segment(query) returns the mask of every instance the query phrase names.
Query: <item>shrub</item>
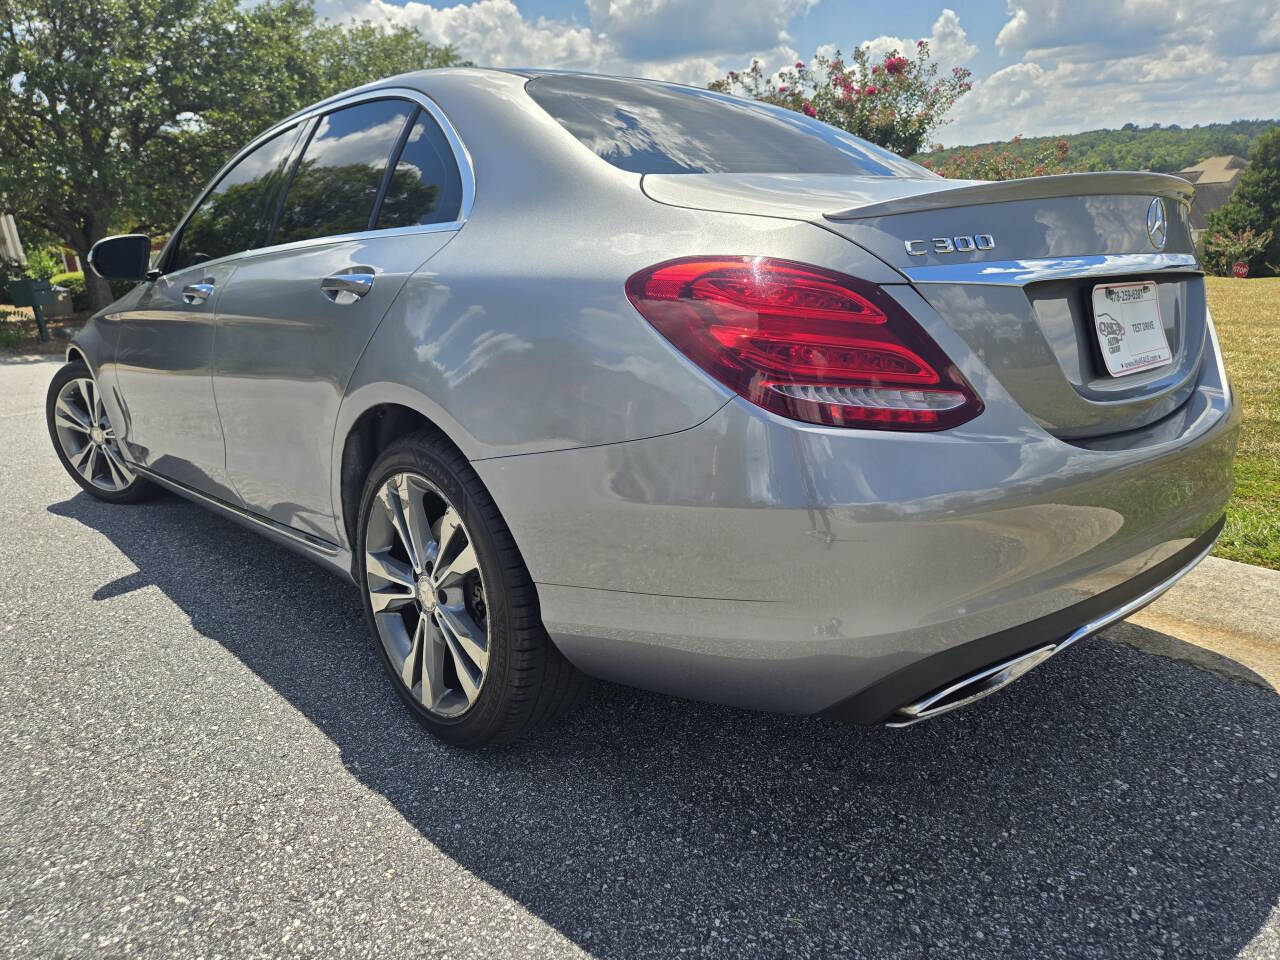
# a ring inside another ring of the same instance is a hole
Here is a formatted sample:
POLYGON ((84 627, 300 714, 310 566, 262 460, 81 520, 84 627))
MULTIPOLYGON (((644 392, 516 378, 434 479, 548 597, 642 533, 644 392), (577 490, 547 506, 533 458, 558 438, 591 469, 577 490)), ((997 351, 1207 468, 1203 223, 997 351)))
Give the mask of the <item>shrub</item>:
POLYGON ((1204 244, 1205 264, 1211 273, 1221 276, 1232 276, 1235 262, 1250 260, 1266 250, 1273 237, 1272 231, 1256 232, 1251 226, 1237 231, 1220 230, 1206 235, 1204 244))
POLYGON ((1021 137, 1014 137, 1007 147, 998 148, 994 144, 976 148, 961 148, 939 158, 925 158, 921 164, 948 179, 1005 180, 1070 172, 1067 160, 1070 145, 1060 137, 1051 146, 1047 144, 1030 158, 1019 155, 1018 150, 1021 144, 1021 137))
POLYGON ((78 271, 74 272, 64 272, 52 275, 49 280, 52 285, 66 288, 71 296, 73 310, 79 312, 88 309, 90 305, 83 272, 78 271))
POLYGON ((872 62, 868 47, 860 46, 852 53, 852 63, 845 63, 838 51, 831 57, 816 54, 812 68, 801 61, 778 72, 777 78, 766 76, 758 59, 746 71, 731 71, 726 77, 709 84, 712 90, 741 94, 802 113, 908 157, 918 152, 929 134, 944 124, 946 114, 959 98, 971 88, 969 69, 954 67, 949 76, 938 77, 938 66, 931 61, 928 42, 918 41, 913 57, 893 51, 882 61, 872 62))
POLYGON ((24 318, 23 314, 12 310, 0 309, 0 349, 16 349, 26 338, 23 328, 16 322, 24 318))
POLYGON ((27 254, 27 263, 23 272, 24 276, 31 279, 49 279, 63 270, 64 262, 58 249, 54 247, 43 247, 30 250, 27 254))

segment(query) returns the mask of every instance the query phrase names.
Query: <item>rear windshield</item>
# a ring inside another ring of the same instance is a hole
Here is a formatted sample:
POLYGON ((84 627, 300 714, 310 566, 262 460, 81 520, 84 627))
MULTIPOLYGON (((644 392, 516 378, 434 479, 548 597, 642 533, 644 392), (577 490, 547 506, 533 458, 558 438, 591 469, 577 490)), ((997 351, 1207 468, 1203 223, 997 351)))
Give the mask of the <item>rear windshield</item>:
POLYGON ((811 173, 913 178, 933 178, 926 169, 840 130, 790 110, 709 91, 651 81, 576 75, 544 75, 531 80, 525 89, 538 104, 588 148, 616 167, 640 174, 693 173, 811 173))

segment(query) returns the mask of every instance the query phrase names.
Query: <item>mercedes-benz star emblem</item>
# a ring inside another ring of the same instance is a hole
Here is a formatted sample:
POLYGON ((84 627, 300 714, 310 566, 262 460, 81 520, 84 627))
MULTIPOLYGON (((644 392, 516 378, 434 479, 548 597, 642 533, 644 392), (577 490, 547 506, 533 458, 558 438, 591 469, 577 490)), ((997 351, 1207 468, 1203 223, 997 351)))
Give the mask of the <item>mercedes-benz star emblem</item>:
POLYGON ((1155 249, 1163 249, 1166 243, 1168 230, 1165 207, 1162 198, 1156 197, 1150 203, 1147 215, 1147 228, 1150 240, 1155 249))

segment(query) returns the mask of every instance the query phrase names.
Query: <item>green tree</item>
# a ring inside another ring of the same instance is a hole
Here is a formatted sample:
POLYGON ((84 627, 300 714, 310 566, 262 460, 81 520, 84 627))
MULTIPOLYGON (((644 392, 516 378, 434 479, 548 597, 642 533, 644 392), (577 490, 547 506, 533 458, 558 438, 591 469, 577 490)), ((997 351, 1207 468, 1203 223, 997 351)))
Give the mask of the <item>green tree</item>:
POLYGON ((709 85, 712 90, 741 94, 803 113, 907 157, 917 153, 930 134, 945 123, 946 113, 971 86, 969 70, 956 66, 949 75, 938 77, 938 66, 931 61, 928 42, 919 41, 912 58, 894 50, 882 61, 873 62, 866 47, 860 46, 853 52, 851 64, 844 61, 838 51, 831 57, 815 55, 813 69, 801 61, 773 76, 766 76, 758 59, 744 72, 734 71, 709 85))
MULTIPOLYGON (((0 197, 21 220, 60 237, 83 257, 96 240, 119 229, 168 229, 229 154, 270 123, 322 97, 387 74, 459 62, 452 50, 429 44, 412 30, 363 24, 343 26, 317 20, 310 0, 269 0, 243 8, 234 0, 90 0, 72 5, 64 0, 0 0, 0 197)), ((90 301, 96 308, 111 300, 108 285, 94 276, 85 276, 90 301)))
POLYGON ((1280 126, 1259 138, 1248 164, 1226 206, 1209 215, 1206 233, 1206 245, 1223 246, 1228 238, 1245 236, 1266 238, 1256 245, 1262 248, 1242 251, 1249 261, 1251 275, 1280 274, 1280 126))

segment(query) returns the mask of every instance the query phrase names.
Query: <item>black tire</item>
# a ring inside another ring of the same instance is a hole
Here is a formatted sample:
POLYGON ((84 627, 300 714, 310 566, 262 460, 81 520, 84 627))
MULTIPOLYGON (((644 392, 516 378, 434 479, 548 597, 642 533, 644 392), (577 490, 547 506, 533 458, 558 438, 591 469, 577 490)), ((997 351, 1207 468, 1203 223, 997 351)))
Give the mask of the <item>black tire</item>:
POLYGON ((89 494, 103 501, 120 504, 140 502, 156 495, 158 487, 133 472, 131 482, 119 490, 109 490, 90 482, 73 466, 59 436, 55 420, 55 411, 58 397, 64 386, 71 381, 86 378, 93 380, 93 375, 84 364, 74 361, 66 364, 57 371, 51 381, 46 400, 46 421, 53 447, 64 468, 74 481, 89 494))
POLYGON ((460 747, 472 748, 507 743, 564 714, 577 703, 586 687, 586 678, 565 659, 550 639, 542 623, 535 586, 507 526, 491 496, 466 459, 445 438, 425 431, 394 442, 377 460, 368 474, 361 499, 355 552, 358 581, 370 636, 394 689, 418 721, 439 739, 460 747), (403 473, 417 474, 434 484, 460 515, 475 548, 483 581, 488 623, 488 664, 478 697, 462 715, 446 719, 426 709, 399 675, 380 638, 371 603, 366 558, 366 536, 377 493, 391 477, 403 473))

